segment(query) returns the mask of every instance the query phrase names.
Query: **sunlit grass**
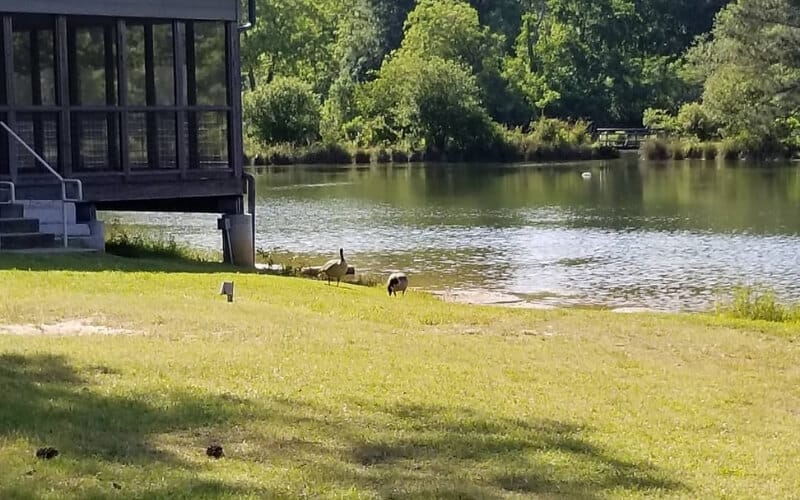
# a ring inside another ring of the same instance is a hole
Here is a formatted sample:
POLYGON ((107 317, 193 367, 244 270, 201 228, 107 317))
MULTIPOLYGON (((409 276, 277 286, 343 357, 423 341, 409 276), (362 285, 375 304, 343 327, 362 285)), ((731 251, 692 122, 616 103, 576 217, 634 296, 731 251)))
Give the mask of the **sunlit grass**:
POLYGON ((290 278, 241 274, 223 265, 139 260, 97 256, 43 257, 0 256, 0 278, 9 292, 0 309, 0 324, 49 323, 78 318, 131 332, 121 335, 48 337, 0 335, 0 498, 471 498, 568 497, 787 498, 800 489, 798 439, 798 349, 795 335, 773 335, 770 326, 709 316, 623 315, 597 311, 529 311, 447 304, 417 292, 392 300, 381 290, 290 278), (223 280, 235 281, 236 301, 231 305, 216 293, 223 280), (53 445, 62 453, 50 462, 35 459, 36 448, 53 445), (218 462, 204 455, 209 444, 222 444, 226 456, 218 462))

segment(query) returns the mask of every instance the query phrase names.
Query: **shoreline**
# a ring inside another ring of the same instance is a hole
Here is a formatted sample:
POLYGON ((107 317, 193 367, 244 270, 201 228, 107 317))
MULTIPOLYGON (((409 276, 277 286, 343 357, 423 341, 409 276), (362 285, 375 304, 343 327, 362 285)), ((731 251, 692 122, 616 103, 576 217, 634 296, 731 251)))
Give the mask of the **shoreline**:
POLYGON ((390 161, 380 162, 355 162, 349 163, 327 162, 275 164, 256 165, 250 164, 245 165, 245 170, 258 174, 267 169, 278 168, 309 167, 334 167, 343 169, 352 168, 364 170, 375 167, 388 167, 405 168, 427 166, 443 167, 448 166, 481 167, 486 166, 505 166, 512 167, 523 166, 546 167, 553 166, 553 167, 583 164, 601 161, 607 161, 623 159, 627 152, 617 156, 594 158, 589 158, 542 160, 533 159, 525 160, 505 160, 501 159, 487 160, 467 160, 457 161, 425 160, 409 162, 394 162, 390 161))
POLYGON ((542 311, 604 311, 622 314, 707 314, 711 311, 691 311, 661 310, 640 306, 621 306, 615 307, 596 304, 577 304, 573 305, 561 304, 548 304, 532 302, 521 298, 514 294, 495 291, 487 292, 476 290, 431 290, 419 289, 418 291, 432 295, 447 303, 453 303, 466 305, 499 307, 510 309, 526 309, 542 311))
POLYGON ((352 166, 431 164, 468 164, 533 162, 552 163, 619 159, 622 155, 621 151, 613 147, 586 143, 577 144, 543 143, 514 147, 511 150, 492 155, 470 156, 463 153, 449 155, 434 151, 405 151, 401 149, 383 148, 355 148, 338 144, 302 146, 273 145, 266 147, 265 151, 245 153, 244 158, 244 165, 247 169, 279 166, 348 165, 352 166))

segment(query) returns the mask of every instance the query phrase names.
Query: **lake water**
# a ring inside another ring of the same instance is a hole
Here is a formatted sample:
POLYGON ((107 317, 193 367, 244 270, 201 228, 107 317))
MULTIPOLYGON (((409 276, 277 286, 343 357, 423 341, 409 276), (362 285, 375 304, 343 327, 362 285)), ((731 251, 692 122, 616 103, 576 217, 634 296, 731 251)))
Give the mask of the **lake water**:
MULTIPOLYGON (((395 269, 409 272, 412 286, 448 293, 457 298, 486 302, 513 302, 534 306, 589 306, 667 310, 705 310, 735 285, 758 284, 772 287, 784 301, 800 301, 800 170, 789 163, 764 167, 740 164, 726 168, 704 162, 650 163, 629 155, 616 161, 552 165, 423 165, 366 168, 316 167, 268 168, 258 179, 257 248, 273 251, 277 262, 285 262, 290 254, 297 256, 295 263, 316 265, 336 256, 339 246, 344 247, 347 260, 361 272, 386 274, 395 269)), ((194 245, 216 249, 221 247, 215 216, 184 214, 121 214, 123 221, 152 226, 194 245)))

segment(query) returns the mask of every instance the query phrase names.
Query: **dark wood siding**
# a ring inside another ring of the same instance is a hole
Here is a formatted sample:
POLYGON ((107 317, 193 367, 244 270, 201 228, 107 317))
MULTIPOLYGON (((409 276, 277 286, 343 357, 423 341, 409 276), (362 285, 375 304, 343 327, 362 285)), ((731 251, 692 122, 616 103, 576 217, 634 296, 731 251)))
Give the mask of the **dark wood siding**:
POLYGON ((22 0, 0 0, 0 12, 79 15, 180 19, 237 21, 238 17, 239 0, 22 0))

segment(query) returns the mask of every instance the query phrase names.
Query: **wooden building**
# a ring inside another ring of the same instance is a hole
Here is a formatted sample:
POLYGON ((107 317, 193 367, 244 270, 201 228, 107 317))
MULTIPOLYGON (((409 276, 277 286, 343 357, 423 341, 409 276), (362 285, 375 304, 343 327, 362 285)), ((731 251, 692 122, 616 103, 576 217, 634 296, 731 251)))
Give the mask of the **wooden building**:
MULTIPOLYGON (((0 0, 1 36, 0 118, 64 177, 83 181, 83 201, 101 209, 198 211, 243 214, 243 182, 240 51, 241 0, 0 0)), ((18 198, 45 198, 53 188, 53 178, 19 142, 0 129, 0 181, 14 182, 18 198)))

